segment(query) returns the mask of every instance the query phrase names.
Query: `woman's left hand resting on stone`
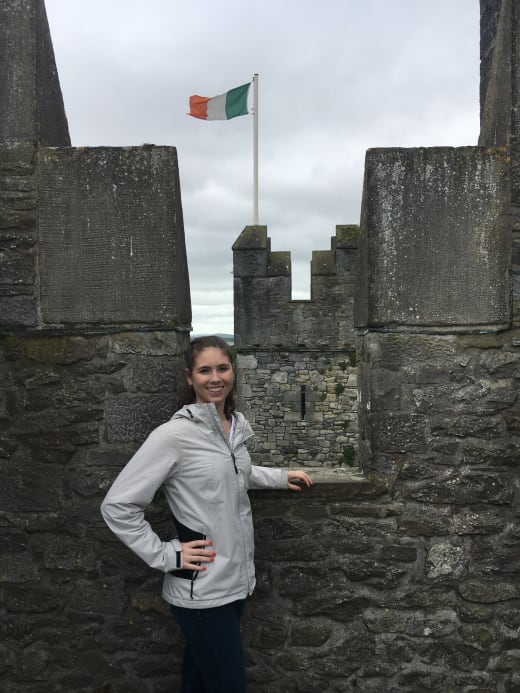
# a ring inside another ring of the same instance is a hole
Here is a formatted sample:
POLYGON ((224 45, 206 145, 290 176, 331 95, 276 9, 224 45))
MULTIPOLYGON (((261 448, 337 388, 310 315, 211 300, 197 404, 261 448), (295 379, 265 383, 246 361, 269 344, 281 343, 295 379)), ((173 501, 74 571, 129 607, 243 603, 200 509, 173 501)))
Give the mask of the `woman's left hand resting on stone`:
POLYGON ((302 491, 302 485, 298 483, 294 483, 298 480, 308 487, 312 487, 314 483, 309 475, 305 472, 301 470, 289 470, 288 475, 288 489, 295 491, 302 491))

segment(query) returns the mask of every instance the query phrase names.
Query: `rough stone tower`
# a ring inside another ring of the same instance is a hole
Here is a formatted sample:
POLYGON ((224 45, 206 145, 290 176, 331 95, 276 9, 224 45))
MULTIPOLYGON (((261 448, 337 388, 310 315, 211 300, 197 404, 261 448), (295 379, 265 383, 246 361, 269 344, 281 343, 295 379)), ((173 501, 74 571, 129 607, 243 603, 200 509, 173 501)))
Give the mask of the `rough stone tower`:
POLYGON ((265 464, 281 464, 286 463, 335 466, 353 466, 357 448, 357 408, 356 337, 353 327, 353 302, 355 282, 358 226, 338 226, 329 251, 313 251, 311 265, 311 298, 306 301, 291 301, 291 261, 289 252, 272 252, 266 226, 247 226, 233 246, 234 271, 235 344, 238 351, 238 370, 240 406, 254 425, 257 436, 253 458, 265 464))

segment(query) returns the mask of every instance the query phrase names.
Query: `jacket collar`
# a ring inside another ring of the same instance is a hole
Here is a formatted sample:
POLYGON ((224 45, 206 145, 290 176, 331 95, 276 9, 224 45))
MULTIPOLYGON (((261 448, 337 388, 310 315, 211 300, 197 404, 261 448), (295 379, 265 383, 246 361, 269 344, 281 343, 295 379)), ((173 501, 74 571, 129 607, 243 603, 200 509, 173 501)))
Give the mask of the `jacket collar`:
MULTIPOLYGON (((173 415, 172 419, 181 418, 191 420, 195 423, 203 423, 210 427, 215 433, 224 436, 224 432, 222 428, 218 412, 214 403, 200 404, 193 403, 183 407, 173 415)), ((254 435, 253 431, 249 423, 241 412, 235 411, 236 425, 234 439, 234 446, 246 441, 254 435)))

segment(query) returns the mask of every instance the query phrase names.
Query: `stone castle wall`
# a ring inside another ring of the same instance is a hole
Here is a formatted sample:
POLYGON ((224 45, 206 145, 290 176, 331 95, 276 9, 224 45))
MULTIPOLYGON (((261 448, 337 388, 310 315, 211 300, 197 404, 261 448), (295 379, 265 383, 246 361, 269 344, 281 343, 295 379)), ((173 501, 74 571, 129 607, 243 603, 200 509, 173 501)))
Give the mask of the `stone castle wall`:
MULTIPOLYGON (((174 411, 187 335, 169 331, 132 331, 118 333, 71 335, 28 335, 21 332, 0 339, 0 380, 3 389, 0 404, 0 517, 1 539, 0 576, 0 675, 5 693, 114 690, 129 691, 160 690, 162 676, 170 674, 174 661, 165 642, 176 644, 179 661, 180 641, 160 597, 160 581, 109 533, 99 513, 100 502, 118 472, 157 423, 167 420, 174 411), (137 649, 147 653, 142 657, 128 653, 137 649), (162 625, 155 622, 160 612, 162 625)), ((156 509, 147 515, 165 533, 172 531, 167 517, 156 509)))
MULTIPOLYGON (((99 504, 116 475, 151 430, 172 415, 183 374, 183 355, 189 340, 190 303, 182 224, 172 224, 173 216, 182 222, 175 155, 173 148, 70 150, 44 148, 30 141, 0 144, 0 520, 1 534, 0 579, 0 675, 4 692, 94 691, 110 685, 114 677, 121 681, 121 691, 152 689, 172 664, 149 643, 150 615, 161 609, 159 576, 150 576, 109 533, 99 514, 99 504), (91 163, 103 159, 105 172, 126 168, 134 188, 115 197, 112 185, 91 163), (49 159, 53 168, 73 159, 82 165, 80 193, 74 175, 58 176, 61 185, 53 187, 49 159), (131 656, 114 654, 126 639, 149 652, 133 673, 131 656), (111 192, 91 200, 84 197, 89 175, 111 192), (151 272, 168 262, 168 273, 151 272), (154 191, 146 185, 153 167, 154 191), (118 271, 109 271, 115 253, 118 271), (51 224, 49 203, 55 211, 51 224)), ((181 650, 179 639, 163 607, 161 631, 181 650)), ((167 533, 172 531, 167 515, 157 509, 149 515, 167 533)))
MULTIPOLYGON (((71 148, 42 0, 6 0, 0 7, 0 234, 0 676, 5 693, 112 690, 112 680, 120 681, 122 691, 151 689, 164 673, 164 650, 149 643, 150 616, 160 599, 159 581, 129 556, 109 533, 100 516, 99 505, 114 477, 154 426, 170 418, 183 375, 183 356, 189 340, 191 309, 176 151, 174 147, 71 148), (150 652, 133 673, 134 657, 127 652, 136 647, 150 652)), ((171 531, 166 515, 151 511, 150 515, 166 532, 171 531)), ((169 619, 164 621, 160 631, 177 641, 169 619)))
POLYGON ((357 455, 357 387, 356 354, 358 339, 353 326, 353 308, 359 226, 338 226, 329 251, 313 251, 311 266, 311 291, 309 301, 291 301, 291 265, 290 252, 271 252, 266 227, 246 227, 233 246, 234 272, 235 345, 238 353, 237 372, 239 407, 253 424, 256 436, 252 449, 253 460, 260 464, 319 466, 353 466, 357 455))

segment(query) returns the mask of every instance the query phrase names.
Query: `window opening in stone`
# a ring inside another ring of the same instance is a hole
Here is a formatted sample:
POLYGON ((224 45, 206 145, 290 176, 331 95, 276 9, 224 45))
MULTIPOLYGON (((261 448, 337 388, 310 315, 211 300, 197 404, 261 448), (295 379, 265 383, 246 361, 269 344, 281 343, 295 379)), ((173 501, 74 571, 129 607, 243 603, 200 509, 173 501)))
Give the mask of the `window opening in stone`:
POLYGON ((300 405, 301 421, 305 420, 306 416, 306 385, 301 385, 300 388, 300 405))

